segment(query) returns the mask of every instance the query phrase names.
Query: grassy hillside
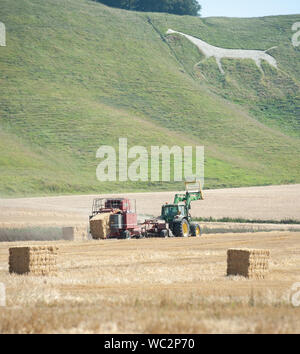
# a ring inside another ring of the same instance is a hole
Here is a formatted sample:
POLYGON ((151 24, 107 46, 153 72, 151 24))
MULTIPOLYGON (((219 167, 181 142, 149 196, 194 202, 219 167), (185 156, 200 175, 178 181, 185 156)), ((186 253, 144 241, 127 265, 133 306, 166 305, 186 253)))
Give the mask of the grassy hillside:
POLYGON ((252 60, 237 60, 225 59, 221 62, 226 75, 221 74, 214 59, 205 60, 204 56, 186 39, 178 35, 167 36, 167 42, 185 67, 185 70, 209 87, 212 91, 228 100, 242 105, 250 109, 251 114, 264 123, 278 128, 288 135, 300 137, 300 47, 293 47, 291 41, 292 34, 291 27, 299 18, 298 14, 291 16, 282 16, 245 19, 209 18, 201 20, 190 18, 188 22, 184 18, 174 19, 168 16, 164 18, 156 15, 151 21, 161 33, 165 33, 168 28, 174 28, 178 31, 193 35, 213 45, 225 48, 236 48, 266 50, 272 48, 268 53, 275 57, 279 65, 279 70, 274 69, 266 63, 262 63, 264 74, 263 76, 260 71, 252 60), (193 49, 193 56, 190 54, 193 49))
POLYGON ((0 47, 0 86, 1 94, 0 117, 0 195, 29 195, 59 193, 80 193, 156 189, 177 189, 181 183, 153 183, 149 182, 101 183, 96 179, 96 167, 100 161, 96 159, 96 152, 100 145, 118 145, 118 137, 127 137, 130 145, 181 145, 205 145, 205 188, 300 182, 299 97, 300 77, 299 50, 291 45, 291 26, 296 20, 296 16, 284 16, 259 19, 203 19, 162 14, 135 13, 110 8, 88 0, 1 0, 1 21, 5 23, 7 32, 7 47, 0 47), (214 45, 250 49, 265 49, 278 45, 271 54, 277 59, 281 71, 276 72, 265 63, 263 76, 251 61, 224 61, 225 76, 221 76, 214 61, 207 60, 194 67, 203 57, 185 38, 164 36, 168 28, 194 35, 214 45))

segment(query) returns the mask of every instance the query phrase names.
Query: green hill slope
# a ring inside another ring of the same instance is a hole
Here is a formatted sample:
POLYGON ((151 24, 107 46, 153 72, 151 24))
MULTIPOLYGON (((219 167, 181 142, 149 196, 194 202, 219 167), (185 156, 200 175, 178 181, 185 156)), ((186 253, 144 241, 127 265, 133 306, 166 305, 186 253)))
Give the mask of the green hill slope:
POLYGON ((300 78, 299 49, 291 46, 291 26, 296 20, 296 16, 284 16, 259 19, 203 19, 162 14, 135 13, 111 8, 86 0, 2 0, 0 21, 6 24, 7 47, 0 47, 0 69, 1 94, 0 117, 0 195, 28 195, 56 193, 80 193, 154 189, 177 189, 182 183, 141 182, 113 183, 100 183, 96 178, 96 167, 100 161, 95 156, 100 145, 118 145, 118 137, 127 137, 129 145, 169 145, 205 145, 205 188, 300 182, 299 97, 300 78), (263 76, 251 61, 224 61, 225 76, 221 76, 213 59, 194 66, 203 56, 184 38, 164 36, 168 28, 194 35, 214 45, 250 49, 265 49, 278 45, 272 54, 277 60, 281 71, 276 72, 265 63, 263 76))

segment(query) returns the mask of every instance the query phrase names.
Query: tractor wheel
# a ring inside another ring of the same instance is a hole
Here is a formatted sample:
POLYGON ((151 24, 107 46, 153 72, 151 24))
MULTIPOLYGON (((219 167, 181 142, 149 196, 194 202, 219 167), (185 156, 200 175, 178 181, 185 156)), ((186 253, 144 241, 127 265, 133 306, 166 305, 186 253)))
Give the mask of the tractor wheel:
POLYGON ((195 237, 200 237, 202 233, 201 230, 200 225, 198 224, 191 224, 190 227, 191 231, 191 235, 195 237))
POLYGON ((168 236, 168 230, 166 229, 164 229, 160 231, 160 237, 163 238, 167 238, 168 236))
POLYGON ((188 221, 185 219, 180 220, 182 221, 174 222, 173 227, 173 233, 175 237, 188 237, 190 234, 190 227, 188 221))

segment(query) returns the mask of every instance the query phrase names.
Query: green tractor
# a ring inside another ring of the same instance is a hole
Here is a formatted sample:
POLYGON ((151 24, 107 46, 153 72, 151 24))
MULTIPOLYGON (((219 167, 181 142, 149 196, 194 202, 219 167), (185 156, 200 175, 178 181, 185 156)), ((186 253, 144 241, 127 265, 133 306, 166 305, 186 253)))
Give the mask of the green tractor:
POLYGON ((201 229, 199 224, 191 222, 191 214, 190 216, 191 203, 192 201, 203 200, 203 196, 200 181, 196 180, 191 182, 185 182, 186 193, 178 194, 175 195, 173 204, 166 204, 162 206, 161 218, 168 224, 170 229, 175 237, 201 236, 201 229), (190 190, 191 186, 195 187, 196 185, 196 190, 190 190))

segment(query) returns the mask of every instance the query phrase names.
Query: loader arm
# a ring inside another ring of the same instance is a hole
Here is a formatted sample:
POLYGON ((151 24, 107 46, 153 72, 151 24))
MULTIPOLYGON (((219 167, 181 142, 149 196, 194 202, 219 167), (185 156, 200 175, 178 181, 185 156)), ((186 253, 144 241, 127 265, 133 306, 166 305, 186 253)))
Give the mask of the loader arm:
POLYGON ((185 202, 185 205, 188 212, 191 208, 191 203, 192 201, 203 200, 203 196, 201 191, 197 192, 188 192, 188 191, 184 194, 176 194, 174 198, 174 204, 178 204, 180 202, 185 202))
POLYGON ((180 202, 185 202, 186 215, 187 214, 188 216, 189 211, 191 208, 191 201, 204 200, 200 182, 201 181, 197 180, 195 181, 189 182, 185 182, 186 189, 186 193, 178 194, 175 195, 174 200, 174 204, 178 204, 180 202), (190 191, 189 188, 191 185, 195 186, 196 184, 197 190, 195 191, 190 191))

